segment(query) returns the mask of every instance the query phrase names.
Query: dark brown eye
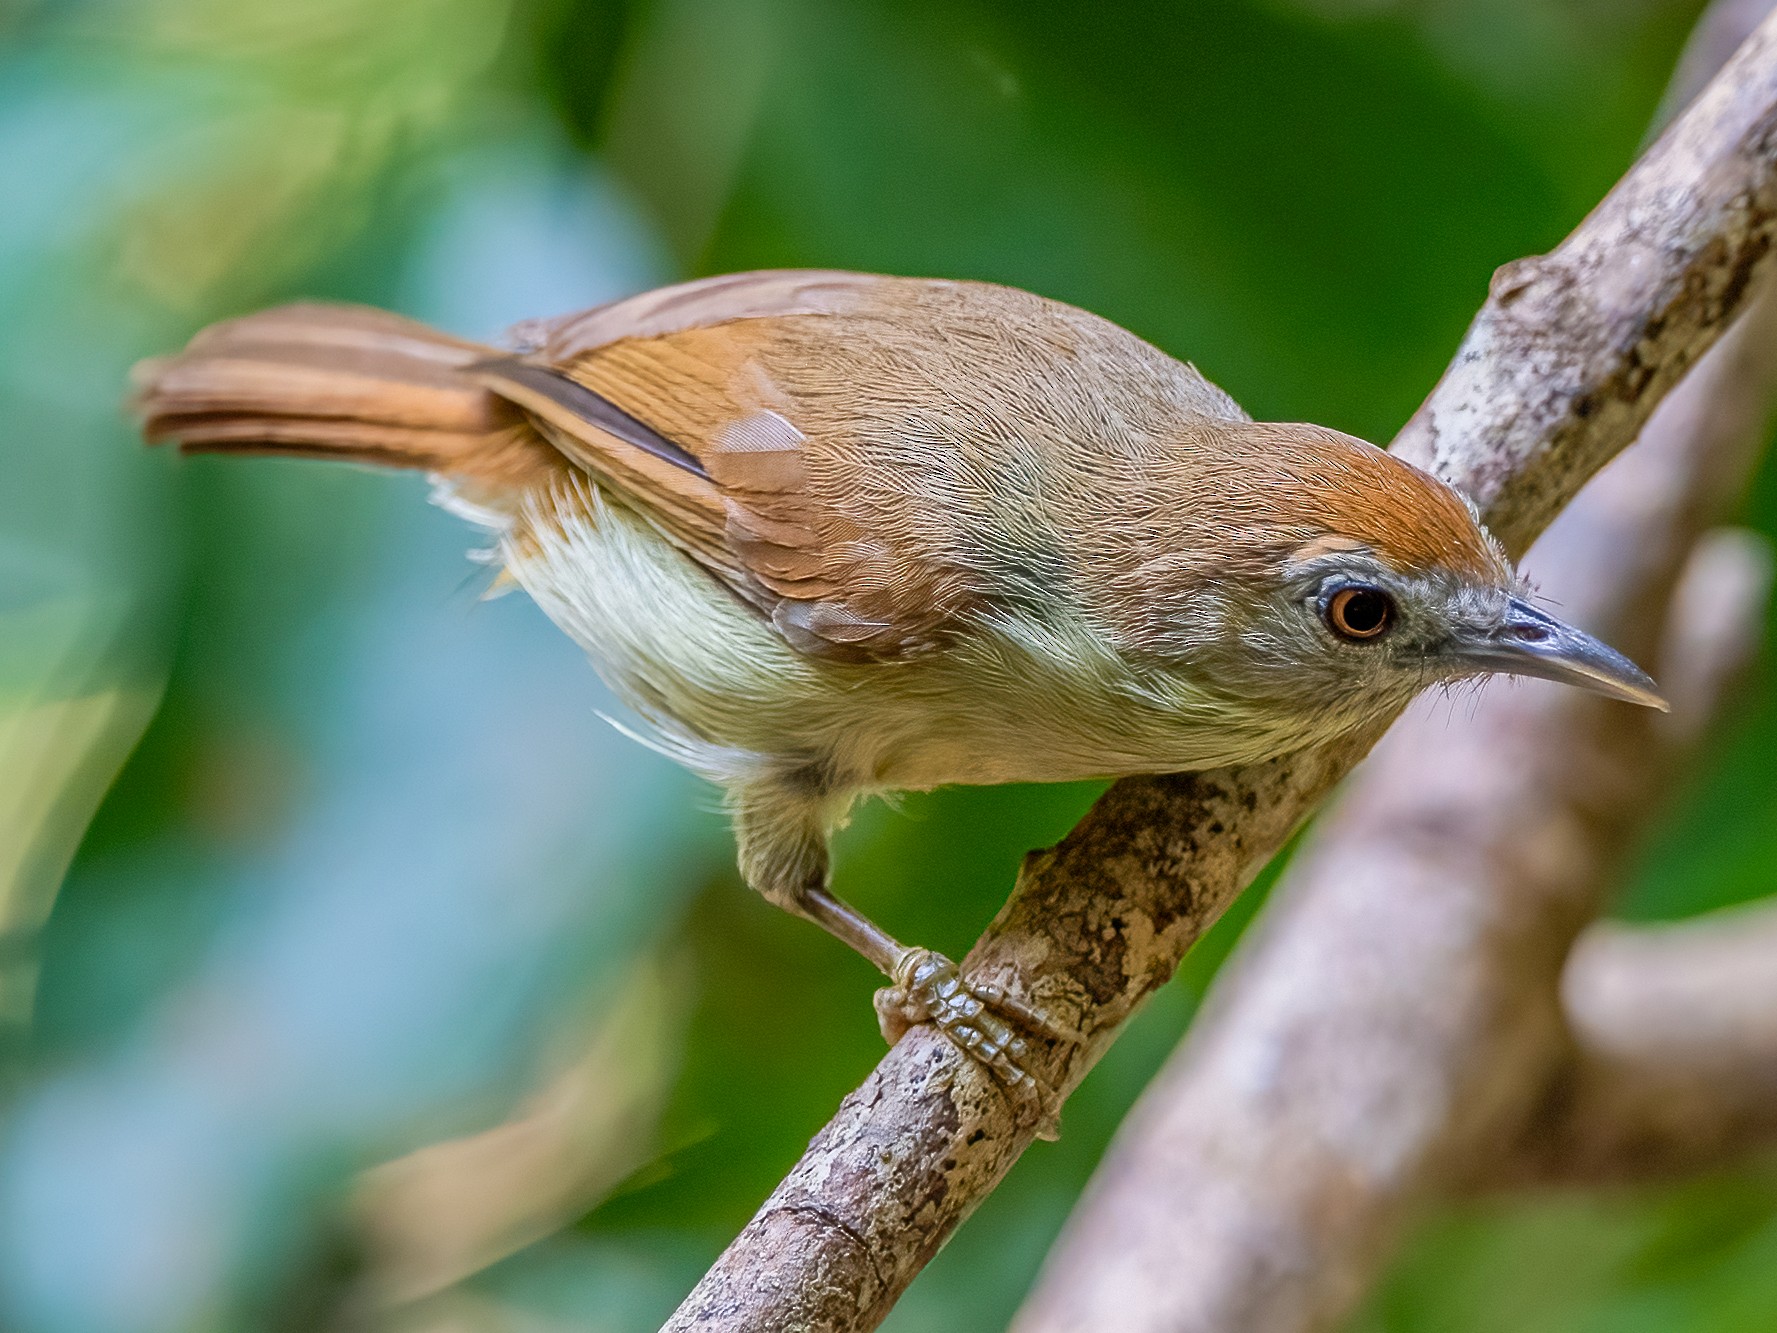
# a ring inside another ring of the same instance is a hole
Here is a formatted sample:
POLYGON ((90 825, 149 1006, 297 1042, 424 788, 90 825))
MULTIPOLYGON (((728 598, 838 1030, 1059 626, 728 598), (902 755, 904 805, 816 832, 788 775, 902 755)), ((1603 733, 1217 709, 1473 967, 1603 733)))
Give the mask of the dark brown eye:
POLYGON ((1323 615, 1329 627, 1340 637, 1355 641, 1374 639, 1384 633, 1393 622, 1395 611, 1394 603, 1386 593, 1371 587, 1351 586, 1340 589, 1324 602, 1323 615))

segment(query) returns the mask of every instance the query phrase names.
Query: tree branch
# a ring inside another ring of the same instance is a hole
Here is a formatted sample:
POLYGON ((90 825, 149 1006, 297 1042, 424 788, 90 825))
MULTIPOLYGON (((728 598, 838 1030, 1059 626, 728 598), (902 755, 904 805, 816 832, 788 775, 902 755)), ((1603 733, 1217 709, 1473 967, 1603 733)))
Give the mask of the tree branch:
MULTIPOLYGON (((1591 473, 1631 440, 1662 395, 1737 315, 1755 279, 1762 279, 1777 224, 1777 24, 1759 33, 1696 104, 1552 255, 1504 268, 1450 370, 1395 446, 1475 497, 1491 527, 1517 552, 1591 473)), ((1262 766, 1117 783, 1061 845, 1028 858, 1013 895, 968 957, 969 974, 1035 997, 1052 1012, 1074 1015, 1087 1040, 1041 1050, 1036 1074, 1064 1094, 1077 1084, 1142 1000, 1172 975, 1180 958, 1376 738, 1374 732, 1262 766)), ((875 1327, 910 1281, 1027 1147, 1037 1127, 979 1067, 929 1028, 905 1036, 840 1111, 666 1326, 671 1330, 861 1330, 875 1327)))
POLYGON ((1674 925, 1651 928, 1602 923, 1588 930, 1575 947, 1563 980, 1564 1008, 1578 1051, 1546 1089, 1531 1116, 1498 1151, 1478 1154, 1460 1185, 1468 1189, 1619 1183, 1710 1169, 1777 1143, 1777 905, 1761 903, 1674 925))

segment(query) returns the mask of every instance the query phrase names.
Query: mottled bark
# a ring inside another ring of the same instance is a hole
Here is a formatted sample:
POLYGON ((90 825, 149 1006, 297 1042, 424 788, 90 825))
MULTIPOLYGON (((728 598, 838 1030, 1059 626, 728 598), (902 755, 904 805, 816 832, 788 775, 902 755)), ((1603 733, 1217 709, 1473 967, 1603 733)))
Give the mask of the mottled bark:
MULTIPOLYGON (((1450 370, 1396 443, 1401 452, 1475 496, 1488 522, 1514 550, 1521 550, 1596 469, 1632 440, 1658 401, 1720 334, 1765 275, 1777 216, 1777 26, 1766 25, 1686 114, 1554 254, 1504 268, 1450 370)), ((1083 1077, 1140 1002, 1171 975, 1184 953, 1377 738, 1374 733, 1249 769, 1118 782, 1058 847, 1028 858, 1013 895, 966 960, 970 976, 1002 983, 1077 1021, 1087 1040, 1041 1049, 1034 1072, 1065 1094, 1083 1077)), ((929 1029, 915 1029, 888 1054, 667 1324, 673 1330, 872 1329, 920 1269, 1030 1143, 1038 1124, 981 1069, 929 1029)))

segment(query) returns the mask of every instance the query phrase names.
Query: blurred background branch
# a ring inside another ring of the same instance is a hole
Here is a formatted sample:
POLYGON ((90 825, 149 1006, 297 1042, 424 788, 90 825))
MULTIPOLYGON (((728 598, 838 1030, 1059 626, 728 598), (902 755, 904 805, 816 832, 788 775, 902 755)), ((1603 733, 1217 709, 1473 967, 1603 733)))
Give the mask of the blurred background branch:
POLYGON ((358 1301, 371 1312, 421 1302, 574 1220, 648 1160, 660 1111, 674 1071, 671 1055, 678 1048, 684 996, 690 985, 686 959, 669 965, 651 959, 621 979, 618 1002, 590 1034, 578 1034, 585 1044, 528 1099, 514 1118, 478 1134, 437 1143, 371 1169, 359 1183, 357 1210, 369 1262, 358 1301))
POLYGON ((1576 1050, 1541 1095, 1530 1117, 1496 1153, 1479 1153, 1457 1182, 1464 1188, 1490 1190, 1526 1185, 1612 1184, 1717 1169, 1777 1144, 1777 926, 1777 910, 1763 905, 1726 909, 1685 923, 1655 927, 1599 923, 1579 938, 1562 973, 1564 1016, 1576 1050))

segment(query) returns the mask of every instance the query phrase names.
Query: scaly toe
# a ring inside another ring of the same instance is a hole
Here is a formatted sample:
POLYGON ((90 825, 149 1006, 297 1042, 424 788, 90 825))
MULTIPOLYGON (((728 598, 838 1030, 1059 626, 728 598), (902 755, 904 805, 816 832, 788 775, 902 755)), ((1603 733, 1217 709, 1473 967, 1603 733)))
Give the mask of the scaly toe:
POLYGON ((876 1006, 884 1034, 892 1046, 910 1026, 929 1021, 962 1050, 987 1067, 1038 1120, 1038 1136, 1053 1139, 1059 1133, 1054 1097, 1027 1069, 1031 1048, 1007 1018, 1028 1031, 1059 1041, 1078 1038, 996 985, 973 986, 962 979, 955 962, 930 950, 914 949, 904 955, 894 973, 894 985, 877 992, 876 1006))

